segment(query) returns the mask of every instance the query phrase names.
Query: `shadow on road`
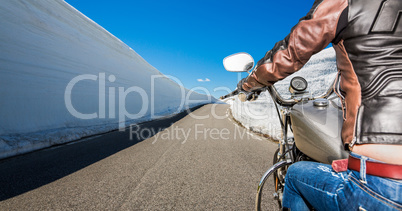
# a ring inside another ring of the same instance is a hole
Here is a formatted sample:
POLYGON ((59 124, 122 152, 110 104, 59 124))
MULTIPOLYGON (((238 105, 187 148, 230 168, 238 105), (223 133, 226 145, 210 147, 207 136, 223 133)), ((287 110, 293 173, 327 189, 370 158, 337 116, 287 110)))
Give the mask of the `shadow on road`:
MULTIPOLYGON (((105 158, 142 141, 133 135, 133 140, 129 140, 129 129, 125 132, 113 131, 94 138, 73 144, 67 144, 46 149, 7 159, 0 161, 0 201, 5 200, 24 193, 52 182, 75 172, 105 158)), ((141 128, 147 128, 151 130, 152 128, 156 131, 161 128, 166 128, 183 118, 191 112, 203 106, 202 105, 188 110, 171 117, 140 124, 141 128)))

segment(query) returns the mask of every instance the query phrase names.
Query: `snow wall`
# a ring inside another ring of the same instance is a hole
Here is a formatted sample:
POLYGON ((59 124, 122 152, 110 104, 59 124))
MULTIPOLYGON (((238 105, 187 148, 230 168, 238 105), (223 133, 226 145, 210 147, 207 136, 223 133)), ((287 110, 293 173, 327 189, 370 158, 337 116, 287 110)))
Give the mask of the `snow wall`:
MULTIPOLYGON (((268 92, 263 92, 256 101, 248 102, 242 102, 235 96, 228 100, 227 103, 231 105, 232 116, 244 126, 249 129, 261 133, 266 134, 277 140, 281 140, 281 127, 275 106, 271 97, 268 92)), ((281 81, 275 83, 275 86, 284 98, 290 98, 289 88, 290 80, 295 76, 302 76, 308 83, 307 91, 309 91, 311 96, 317 96, 324 93, 329 87, 335 78, 337 74, 335 51, 333 48, 328 48, 312 56, 302 69, 281 81)))
POLYGON ((107 31, 62 0, 11 0, 0 3, 0 149, 0 159, 46 147, 67 142, 91 135, 122 128, 132 123, 147 121, 180 112, 190 107, 214 101, 211 96, 202 95, 184 88, 178 79, 165 76, 149 64, 133 50, 107 31))

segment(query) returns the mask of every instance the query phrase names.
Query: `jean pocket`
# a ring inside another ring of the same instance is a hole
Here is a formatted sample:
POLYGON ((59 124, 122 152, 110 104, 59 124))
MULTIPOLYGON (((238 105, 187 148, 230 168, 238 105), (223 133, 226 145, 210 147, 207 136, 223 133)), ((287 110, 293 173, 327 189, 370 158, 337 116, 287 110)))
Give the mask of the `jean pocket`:
MULTIPOLYGON (((387 198, 373 190, 364 183, 362 183, 359 179, 354 176, 351 175, 349 178, 350 184, 354 186, 352 189, 353 189, 353 194, 354 198, 359 199, 361 199, 355 202, 358 202, 359 207, 363 208, 367 210, 402 210, 402 205, 397 202, 394 201, 387 198)), ((385 187, 384 190, 379 190, 383 193, 389 191, 385 187)), ((396 196, 399 197, 399 201, 401 200, 401 196, 396 196)))

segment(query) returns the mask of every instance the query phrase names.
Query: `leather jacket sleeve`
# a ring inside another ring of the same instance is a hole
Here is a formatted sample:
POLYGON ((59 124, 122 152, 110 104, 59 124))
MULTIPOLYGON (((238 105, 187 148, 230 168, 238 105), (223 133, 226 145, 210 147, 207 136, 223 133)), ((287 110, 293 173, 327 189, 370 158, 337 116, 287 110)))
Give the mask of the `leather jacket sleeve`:
POLYGON ((322 50, 335 39, 339 19, 343 10, 348 6, 347 0, 316 0, 308 14, 304 17, 300 19, 298 24, 293 27, 289 35, 283 40, 276 43, 272 50, 268 51, 264 57, 257 63, 257 69, 247 78, 247 82, 242 86, 246 90, 250 90, 264 86, 269 86, 295 72, 302 68, 305 63, 309 60, 312 55, 322 50))

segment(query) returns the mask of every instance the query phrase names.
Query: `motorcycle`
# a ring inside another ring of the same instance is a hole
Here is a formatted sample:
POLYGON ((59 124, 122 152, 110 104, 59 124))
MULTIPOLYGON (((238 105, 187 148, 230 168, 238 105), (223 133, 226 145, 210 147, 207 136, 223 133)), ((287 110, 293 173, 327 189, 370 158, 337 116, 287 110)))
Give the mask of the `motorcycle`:
MULTIPOLYGON (((275 153, 273 159, 273 164, 262 177, 258 185, 255 206, 255 210, 261 210, 262 191, 265 183, 269 177, 273 176, 275 188, 274 198, 278 203, 280 209, 285 185, 285 178, 288 167, 294 163, 300 161, 314 161, 329 164, 334 160, 343 159, 347 158, 348 154, 344 149, 341 139, 341 130, 343 122, 343 116, 342 107, 338 102, 338 97, 334 93, 334 88, 338 87, 339 77, 335 78, 331 85, 325 93, 315 97, 310 95, 306 90, 308 85, 306 80, 302 77, 296 76, 291 79, 289 89, 291 97, 287 99, 283 98, 274 85, 254 92, 245 92, 238 88, 231 93, 222 97, 223 99, 237 95, 242 102, 256 100, 262 91, 267 91, 270 95, 274 103, 279 119, 281 127, 282 137, 278 144, 278 148, 275 153), (293 137, 288 135, 289 130, 293 133, 293 137)), ((234 72, 248 72, 251 74, 254 69, 254 60, 248 53, 238 53, 226 57, 223 61, 224 66, 227 71, 234 72)))

